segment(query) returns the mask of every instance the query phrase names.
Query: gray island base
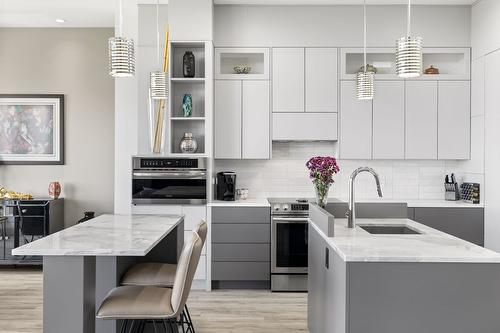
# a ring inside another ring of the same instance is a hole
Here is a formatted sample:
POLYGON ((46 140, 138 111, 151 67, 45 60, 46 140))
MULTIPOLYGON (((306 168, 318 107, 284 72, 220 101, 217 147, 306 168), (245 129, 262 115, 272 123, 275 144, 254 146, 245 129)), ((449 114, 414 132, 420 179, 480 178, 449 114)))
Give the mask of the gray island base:
POLYGON ((337 219, 333 223, 333 217, 327 211, 312 205, 309 232, 309 271, 308 324, 310 333, 500 333, 500 255, 488 250, 407 219, 357 219, 358 226, 354 229, 347 229, 346 219, 337 219), (382 235, 370 234, 358 225, 405 225, 421 233, 414 235, 382 235))
POLYGON ((43 332, 52 333, 114 333, 119 331, 120 322, 95 320, 96 309, 110 290, 119 285, 122 274, 135 263, 147 261, 177 263, 184 242, 184 220, 182 216, 166 215, 101 215, 101 216, 13 250, 13 255, 43 255, 43 332))

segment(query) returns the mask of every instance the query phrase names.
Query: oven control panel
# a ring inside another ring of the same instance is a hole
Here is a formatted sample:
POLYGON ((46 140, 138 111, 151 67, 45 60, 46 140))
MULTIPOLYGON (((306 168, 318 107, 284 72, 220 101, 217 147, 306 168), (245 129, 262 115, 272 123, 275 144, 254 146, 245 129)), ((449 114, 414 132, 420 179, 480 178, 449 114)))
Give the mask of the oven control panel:
POLYGON ((143 168, 198 168, 198 159, 174 159, 152 158, 143 158, 140 162, 140 167, 143 168))
POLYGON ((309 209, 309 205, 308 204, 300 203, 274 203, 271 208, 273 213, 279 213, 283 214, 290 213, 307 213, 309 209))

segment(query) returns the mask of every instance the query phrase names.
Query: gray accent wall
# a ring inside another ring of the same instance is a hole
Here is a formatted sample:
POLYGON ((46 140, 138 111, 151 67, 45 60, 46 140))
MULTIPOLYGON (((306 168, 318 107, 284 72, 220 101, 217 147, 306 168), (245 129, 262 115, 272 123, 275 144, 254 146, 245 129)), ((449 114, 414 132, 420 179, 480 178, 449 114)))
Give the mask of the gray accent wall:
POLYGON ((108 76, 107 48, 108 38, 113 35, 113 28, 0 28, 0 94, 65 94, 65 165, 32 166, 28 165, 0 165, 0 185, 10 189, 31 193, 36 196, 48 197, 48 184, 53 181, 59 181, 63 187, 62 195, 65 199, 65 225, 70 226, 83 216, 83 210, 95 210, 97 214, 113 212, 114 122, 114 80, 108 76))

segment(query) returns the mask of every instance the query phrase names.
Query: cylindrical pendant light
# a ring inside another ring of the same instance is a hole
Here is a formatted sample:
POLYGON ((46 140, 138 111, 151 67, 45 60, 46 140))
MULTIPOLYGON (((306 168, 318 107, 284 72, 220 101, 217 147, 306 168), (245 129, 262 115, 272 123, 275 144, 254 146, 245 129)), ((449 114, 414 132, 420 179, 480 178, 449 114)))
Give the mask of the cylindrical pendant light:
POLYGON ((128 39, 123 37, 123 23, 122 0, 119 0, 119 35, 109 39, 108 45, 109 57, 109 75, 116 77, 129 77, 135 75, 135 66, 134 43, 133 39, 128 39))
MULTIPOLYGON (((168 95, 168 82, 166 72, 161 70, 150 73, 150 97, 153 99, 167 99, 168 95)), ((157 60, 159 69, 161 67, 160 54, 160 43, 159 20, 159 0, 157 0, 156 7, 156 16, 157 38, 157 60)))
POLYGON ((410 78, 419 77, 422 72, 422 37, 410 37, 411 25, 411 0, 408 0, 407 15, 407 35, 397 40, 396 61, 396 72, 399 77, 406 78, 410 78))
POLYGON ((366 0, 364 0, 363 14, 364 30, 364 45, 363 50, 364 54, 364 58, 363 66, 357 74, 356 77, 356 95, 358 99, 363 100, 369 100, 373 99, 374 95, 374 74, 373 70, 369 70, 368 67, 366 50, 367 48, 367 34, 366 11, 366 0))

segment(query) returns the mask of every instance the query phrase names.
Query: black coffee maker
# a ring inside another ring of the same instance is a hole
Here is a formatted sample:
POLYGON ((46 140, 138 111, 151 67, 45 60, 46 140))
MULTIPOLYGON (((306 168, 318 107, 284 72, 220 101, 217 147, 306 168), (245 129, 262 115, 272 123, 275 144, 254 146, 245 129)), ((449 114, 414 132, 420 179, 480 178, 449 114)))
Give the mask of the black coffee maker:
POLYGON ((236 173, 227 171, 217 173, 216 182, 216 199, 226 201, 235 201, 236 187, 236 173))

